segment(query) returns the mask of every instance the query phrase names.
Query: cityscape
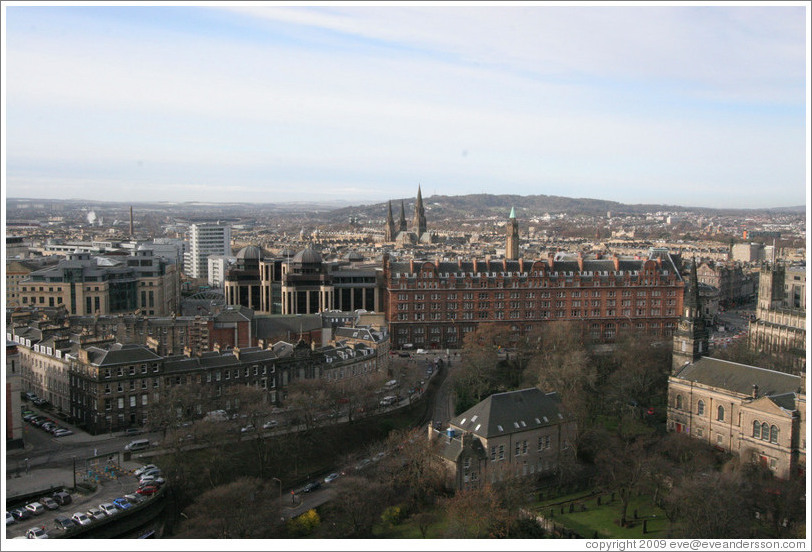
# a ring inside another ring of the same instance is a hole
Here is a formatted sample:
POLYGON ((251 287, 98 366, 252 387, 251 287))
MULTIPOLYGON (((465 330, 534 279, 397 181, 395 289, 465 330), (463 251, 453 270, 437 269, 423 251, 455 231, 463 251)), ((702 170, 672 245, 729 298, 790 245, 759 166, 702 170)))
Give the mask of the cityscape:
POLYGON ((806 465, 807 265, 810 186, 806 122, 809 6, 593 6, 580 3, 442 6, 387 2, 366 6, 248 2, 243 5, 35 6, 3 4, 6 108, 3 196, 5 310, 4 443, 6 526, 2 548, 15 550, 15 539, 79 539, 89 550, 113 539, 158 543, 167 539, 231 539, 239 549, 284 545, 316 550, 347 543, 355 549, 490 549, 489 539, 533 539, 533 546, 570 550, 667 548, 677 543, 771 541, 776 548, 809 548, 806 465))

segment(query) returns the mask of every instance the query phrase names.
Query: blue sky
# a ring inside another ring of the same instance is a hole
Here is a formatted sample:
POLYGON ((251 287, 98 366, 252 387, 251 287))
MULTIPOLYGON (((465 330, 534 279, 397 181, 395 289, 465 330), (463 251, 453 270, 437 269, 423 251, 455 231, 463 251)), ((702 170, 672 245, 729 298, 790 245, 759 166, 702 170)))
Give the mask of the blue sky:
POLYGON ((410 4, 291 6, 282 4, 121 6, 19 5, 4 2, 5 186, 6 197, 92 198, 97 200, 238 201, 274 202, 313 199, 359 203, 413 196, 419 183, 425 196, 476 193, 546 194, 645 203, 719 207, 773 207, 805 204, 808 184, 807 72, 809 4, 700 6, 481 5, 422 6, 410 4))

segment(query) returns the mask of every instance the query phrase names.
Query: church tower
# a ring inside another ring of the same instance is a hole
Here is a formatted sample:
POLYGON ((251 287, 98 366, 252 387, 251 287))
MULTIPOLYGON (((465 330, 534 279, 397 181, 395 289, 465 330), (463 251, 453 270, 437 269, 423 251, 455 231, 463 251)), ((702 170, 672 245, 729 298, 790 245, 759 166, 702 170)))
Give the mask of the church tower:
POLYGON ((505 258, 508 260, 518 260, 519 256, 519 233, 518 224, 515 213, 515 209, 512 207, 506 227, 506 245, 505 258))
POLYGON ((388 204, 388 210, 385 229, 385 236, 384 241, 389 242, 394 242, 396 237, 395 226, 392 212, 391 199, 388 204))
POLYGON ((699 287, 697 275, 696 260, 694 259, 691 267, 689 283, 683 298, 683 312, 673 339, 672 368, 672 373, 677 373, 685 365, 695 362, 700 358, 708 353, 708 332, 704 322, 699 295, 699 287))
POLYGON ((403 232, 407 231, 407 224, 405 214, 405 209, 404 204, 402 199, 401 203, 400 218, 399 217, 398 231, 403 232))
POLYGON ((426 221, 422 198, 421 189, 419 185, 413 221, 413 230, 417 236, 418 240, 421 238, 426 231, 426 221))

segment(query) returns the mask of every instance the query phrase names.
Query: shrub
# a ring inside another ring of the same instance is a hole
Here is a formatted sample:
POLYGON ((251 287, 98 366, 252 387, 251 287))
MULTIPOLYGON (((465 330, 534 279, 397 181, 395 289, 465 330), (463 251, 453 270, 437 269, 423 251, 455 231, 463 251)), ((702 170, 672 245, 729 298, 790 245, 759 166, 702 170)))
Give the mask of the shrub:
POLYGON ((381 516, 381 520, 385 523, 388 523, 392 525, 399 525, 402 520, 402 508, 399 506, 391 506, 386 508, 381 516))
POLYGON ((289 534, 293 537, 305 536, 309 535, 318 528, 321 522, 318 514, 314 508, 302 514, 287 521, 287 527, 289 534))

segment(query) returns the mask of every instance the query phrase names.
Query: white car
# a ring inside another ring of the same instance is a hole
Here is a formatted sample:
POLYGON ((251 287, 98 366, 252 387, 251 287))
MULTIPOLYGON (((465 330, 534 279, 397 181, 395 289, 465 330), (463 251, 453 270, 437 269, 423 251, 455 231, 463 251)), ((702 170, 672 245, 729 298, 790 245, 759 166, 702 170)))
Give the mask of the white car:
POLYGON ((110 516, 114 515, 120 511, 116 506, 111 503, 104 503, 99 505, 99 508, 105 515, 110 516))
POLYGON ((71 519, 79 525, 85 526, 90 524, 92 520, 85 513, 77 512, 72 515, 71 519))
POLYGON ((263 424, 263 429, 270 429, 278 426, 279 424, 280 423, 276 420, 269 420, 263 424))
POLYGON ((324 482, 326 483, 330 483, 339 477, 340 473, 332 473, 325 477, 324 482))
POLYGON ((6 511, 6 525, 9 525, 15 523, 16 521, 13 516, 10 512, 6 511))
POLYGON ((97 520, 106 518, 107 516, 103 511, 98 508, 92 507, 87 511, 87 516, 92 520, 97 520))
POLYGON ((31 539, 44 539, 49 538, 48 533, 44 529, 37 527, 30 529, 26 532, 26 538, 31 539))
POLYGON ((151 469, 155 469, 158 467, 153 464, 149 464, 142 466, 133 472, 136 477, 140 476, 145 472, 151 469))
POLYGON ((30 512, 35 515, 39 515, 45 512, 45 507, 41 503, 37 502, 32 502, 34 503, 27 504, 25 508, 30 512))

